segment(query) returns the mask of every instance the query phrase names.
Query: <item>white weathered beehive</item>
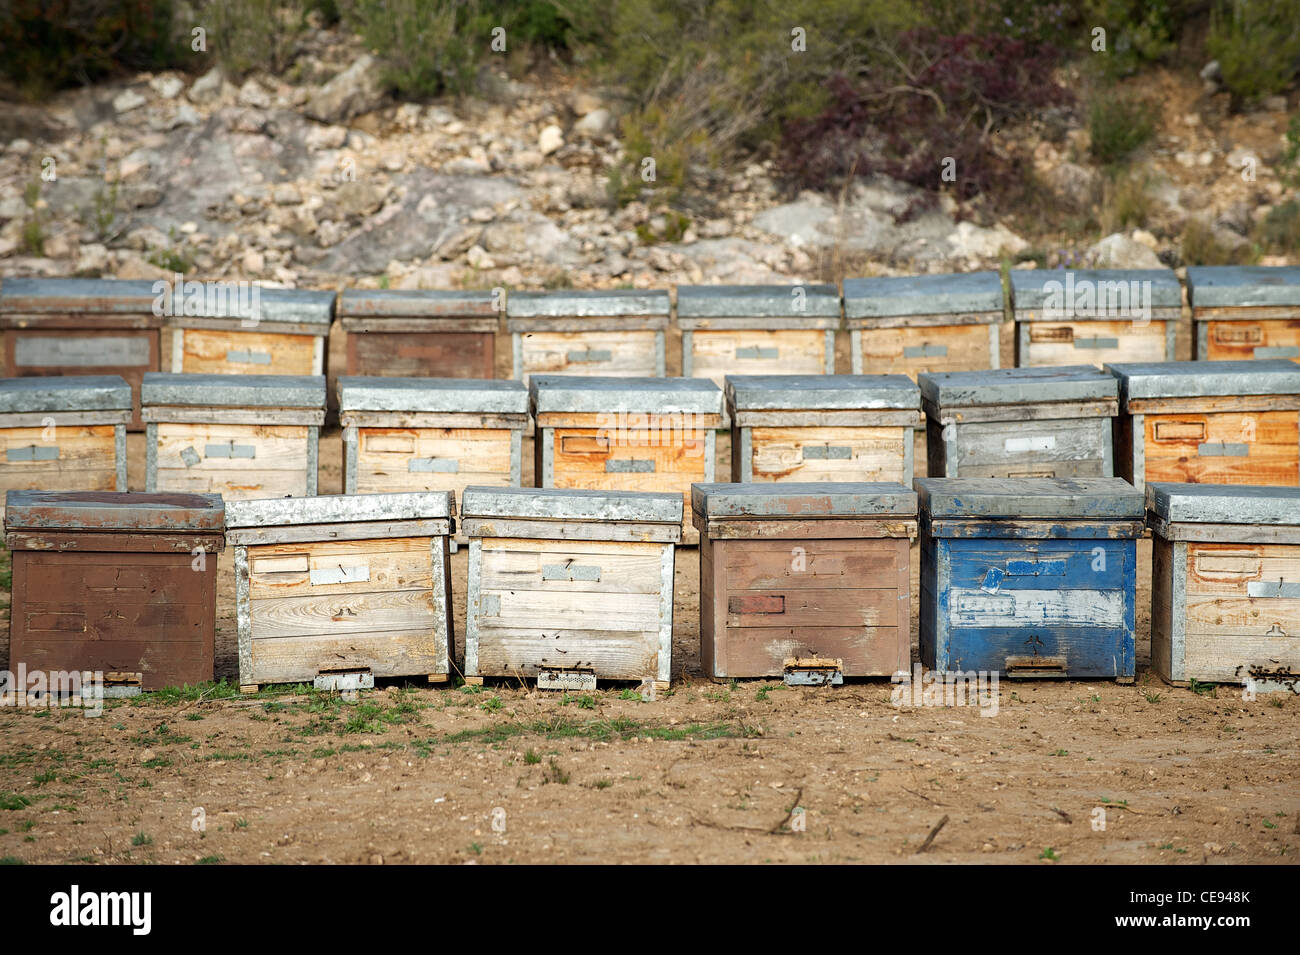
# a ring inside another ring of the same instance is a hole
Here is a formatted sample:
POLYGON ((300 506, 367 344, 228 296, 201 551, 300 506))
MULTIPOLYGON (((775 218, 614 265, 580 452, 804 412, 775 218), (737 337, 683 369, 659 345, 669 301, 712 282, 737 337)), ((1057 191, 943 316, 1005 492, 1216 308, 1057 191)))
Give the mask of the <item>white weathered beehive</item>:
POLYGON ((903 375, 801 375, 727 376, 724 393, 732 430, 731 479, 736 482, 765 481, 821 482, 826 481, 899 482, 910 487, 913 476, 914 430, 924 422, 919 411, 920 392, 915 382, 903 375))
POLYGON ((592 687, 596 679, 631 680, 666 687, 671 677, 674 546, 681 538, 683 503, 681 495, 597 490, 468 487, 461 502, 462 530, 470 537, 465 665, 466 683, 482 682, 482 677, 538 677, 540 687, 592 687))
POLYGON ((670 315, 670 301, 667 291, 633 290, 598 290, 551 292, 514 292, 508 296, 506 308, 506 329, 512 335, 513 377, 527 382, 534 374, 632 377, 665 376, 665 335, 670 315))
POLYGON ((1174 361, 1177 322, 1181 314, 1182 290, 1175 273, 1168 269, 1128 270, 1070 270, 1011 270, 1010 285, 1017 330, 1017 365, 1022 367, 1070 365, 1084 360, 1098 366, 1111 362, 1174 361))
POLYGON ((1090 365, 1047 368, 1020 368, 973 372, 924 373, 919 376, 922 403, 927 419, 927 470, 930 477, 1042 478, 1114 476, 1112 425, 1118 410, 1118 386, 1113 376, 1090 365))
POLYGON ((1196 358, 1202 360, 1287 359, 1300 362, 1300 266, 1196 266, 1187 268, 1187 286, 1196 338, 1196 358))
POLYGON ((218 492, 228 499, 315 495, 317 484, 318 433, 325 417, 326 389, 324 376, 150 374, 145 376, 143 387, 143 416, 146 423, 146 478, 148 491, 218 492))
POLYGON ((447 680, 454 654, 448 546, 455 510, 454 495, 450 491, 230 501, 226 509, 226 539, 235 549, 240 685, 248 693, 267 683, 313 681, 324 687, 372 686, 374 677, 427 675, 433 683, 447 680))
POLYGON ((521 382, 451 378, 343 377, 338 380, 339 416, 343 431, 346 493, 428 490, 450 490, 459 493, 468 485, 520 486, 521 438, 528 421, 528 392, 521 382))
POLYGON ((119 375, 0 379, 0 448, 5 456, 0 461, 0 490, 126 490, 126 429, 132 417, 132 394, 129 384, 119 375))
POLYGON ((1146 486, 1148 521, 1154 535, 1153 562, 1152 666, 1163 679, 1182 686, 1191 681, 1244 684, 1250 689, 1296 689, 1300 684, 1300 487, 1247 487, 1155 482, 1146 486))
POLYGON ((189 296, 182 294, 165 314, 164 327, 172 328, 172 351, 170 368, 173 373, 212 374, 323 375, 326 342, 334 312, 335 292, 296 289, 248 288, 227 283, 194 283, 197 293, 191 306, 189 296))
POLYGON ((915 379, 919 372, 999 368, 999 327, 1004 317, 1002 284, 999 272, 985 271, 976 273, 846 279, 843 284, 845 325, 851 332, 852 373, 900 373, 915 379))
POLYGON ((682 374, 686 377, 706 377, 721 387, 727 374, 834 374, 835 330, 839 327, 841 311, 839 292, 834 284, 781 286, 678 286, 677 291, 677 321, 682 333, 682 374))

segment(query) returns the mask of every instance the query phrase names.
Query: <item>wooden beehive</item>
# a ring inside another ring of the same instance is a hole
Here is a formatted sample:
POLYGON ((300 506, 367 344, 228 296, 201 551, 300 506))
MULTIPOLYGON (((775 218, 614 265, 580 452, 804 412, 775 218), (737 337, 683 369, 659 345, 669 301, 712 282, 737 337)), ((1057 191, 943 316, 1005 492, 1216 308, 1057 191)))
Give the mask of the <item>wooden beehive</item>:
POLYGON ((975 477, 998 478, 1041 477, 1113 477, 1113 422, 1117 414, 1118 385, 1113 376, 1091 365, 1062 367, 1001 369, 981 372, 925 373, 919 376, 922 403, 927 421, 927 468, 931 477, 975 477))
POLYGON ((554 687, 585 680, 635 680, 666 687, 670 679, 673 620, 674 544, 680 540, 683 505, 681 495, 621 491, 469 487, 461 502, 462 527, 470 539, 465 660, 466 683, 481 683, 484 677, 534 677, 554 687))
POLYGON ((447 680, 454 654, 448 543, 454 516, 454 494, 445 491, 233 501, 227 505, 227 539, 235 548, 240 685, 247 693, 266 683, 327 680, 348 675, 386 677, 425 675, 433 683, 447 680))
POLYGON ((1168 269, 1143 270, 1011 270, 1010 286, 1017 331, 1017 365, 1021 367, 1062 366, 1084 361, 1099 366, 1109 362, 1174 361, 1177 324, 1181 313, 1182 291, 1175 273, 1168 269))
POLYGON ((103 279, 8 279, 0 287, 0 328, 4 329, 4 376, 11 377, 79 376, 117 374, 130 383, 133 393, 133 414, 128 430, 142 430, 140 391, 143 374, 160 369, 160 330, 163 322, 165 282, 103 279))
POLYGON ((1258 689, 1295 689, 1300 683, 1300 487, 1242 487, 1155 482, 1146 486, 1148 521, 1153 532, 1152 666, 1163 679, 1182 686, 1191 681, 1248 684, 1258 689))
POLYGON ((332 322, 335 292, 263 288, 244 289, 244 308, 230 305, 211 309, 174 309, 180 314, 166 316, 165 326, 172 329, 170 370, 174 373, 219 374, 323 375, 327 336, 332 322))
POLYGON ((781 676, 793 660, 838 660, 842 676, 882 676, 908 669, 910 658, 910 544, 917 534, 917 495, 899 483, 837 483, 747 484, 695 484, 692 495, 693 520, 700 533, 700 587, 701 667, 714 678, 781 676))
POLYGON ((223 549, 223 504, 219 495, 88 492, 7 491, 4 539, 13 556, 12 607, 10 622, 10 670, 24 664, 28 671, 98 671, 146 691, 213 680, 217 553, 223 549))
POLYGON ((1295 486, 1300 483, 1300 366, 1284 359, 1246 361, 1210 361, 1107 365, 1106 370, 1118 377, 1120 409, 1115 431, 1117 474, 1141 489, 1146 481, 1222 484, 1295 486))
POLYGON ((495 377, 495 343, 501 305, 491 291, 412 291, 347 289, 340 296, 338 311, 341 326, 346 334, 346 373, 351 376, 469 378, 490 379, 495 377))
POLYGON ((467 485, 519 486, 521 482, 521 441, 528 419, 528 392, 521 382, 454 378, 400 378, 342 377, 338 382, 340 423, 343 427, 345 491, 350 494, 392 491, 449 490, 460 494, 467 485))
POLYGON ((215 491, 230 499, 315 495, 317 485, 318 432, 324 420, 326 401, 324 376, 229 375, 182 375, 146 374, 143 387, 146 434, 146 486, 149 491, 215 491))
POLYGON ((838 289, 833 284, 782 286, 679 286, 677 290, 677 321, 682 333, 682 376, 711 378, 720 388, 726 375, 799 374, 807 375, 834 374, 835 330, 839 327, 841 307, 838 289))
POLYGON ((845 325, 850 331, 853 374, 906 374, 914 380, 920 371, 980 370, 999 367, 999 328, 1004 316, 1001 276, 993 270, 975 273, 848 279, 843 282, 845 325))
POLYGON ((920 393, 915 383, 904 375, 858 376, 813 375, 726 376, 725 398, 732 431, 731 480, 736 482, 769 481, 819 482, 830 481, 894 481, 910 486, 913 475, 914 430, 923 423, 919 408, 920 393))
POLYGON ((513 377, 527 383, 534 374, 630 377, 665 376, 665 332, 669 321, 670 303, 667 291, 623 290, 551 292, 516 292, 509 295, 506 307, 506 329, 512 335, 513 377))
POLYGON ((1198 266, 1187 268, 1187 286, 1196 338, 1196 359, 1203 360, 1289 359, 1300 363, 1300 267, 1224 266, 1198 266))
MULTIPOLYGON (((714 480, 716 430, 722 419, 722 392, 711 380, 690 378, 608 378, 534 375, 530 385, 530 401, 536 424, 535 471, 537 487, 678 493, 687 511, 692 483, 714 480)), ((683 543, 693 544, 697 539, 693 525, 683 528, 683 543)))
POLYGON ((920 500, 921 564, 920 652, 922 664, 938 672, 999 672, 1011 677, 1111 678, 1131 683, 1135 664, 1136 540, 1144 531, 1143 494, 1118 478, 1048 479, 925 478, 915 481, 920 500))
POLYGON ((120 375, 0 379, 0 447, 5 455, 0 461, 0 490, 126 490, 126 427, 132 418, 132 395, 130 387, 120 375))

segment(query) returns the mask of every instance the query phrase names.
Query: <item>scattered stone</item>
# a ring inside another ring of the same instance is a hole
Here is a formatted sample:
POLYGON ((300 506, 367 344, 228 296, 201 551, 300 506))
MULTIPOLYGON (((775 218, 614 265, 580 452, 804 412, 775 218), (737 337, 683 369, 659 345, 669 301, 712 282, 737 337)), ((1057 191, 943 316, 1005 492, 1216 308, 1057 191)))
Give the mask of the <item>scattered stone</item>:
POLYGON ((75 275, 81 276, 98 277, 109 271, 109 256, 107 248, 103 245, 98 243, 90 243, 80 247, 74 268, 75 275))
POLYGON ((613 130, 613 117, 609 110, 602 107, 585 114, 575 125, 574 129, 575 133, 588 137, 597 138, 608 135, 613 130))
POLYGON ((321 122, 334 123, 342 122, 375 109, 382 103, 384 96, 377 65, 370 55, 362 55, 350 66, 312 94, 306 103, 305 111, 308 116, 321 122))
POLYGON ((220 95, 224 81, 220 66, 215 66, 195 80, 187 94, 189 99, 195 103, 202 103, 214 99, 220 95))
POLYGON ((1114 233, 1104 238, 1089 248, 1085 254, 1085 258, 1092 267, 1102 269, 1154 269, 1163 268, 1164 264, 1157 256, 1153 249, 1146 244, 1122 233, 1114 233))
POLYGON ((143 106, 147 101, 145 97, 133 89, 126 89, 116 96, 111 103, 116 113, 121 114, 129 112, 143 106))
POLYGON ((492 257, 479 245, 474 245, 469 248, 466 253, 466 259, 469 266, 477 270, 488 270, 496 267, 496 263, 492 257))
POLYGON ((273 187, 272 200, 278 205, 297 205, 302 203, 303 198, 296 184, 292 183, 280 183, 273 187))
POLYGON ((264 110, 269 109, 272 105, 272 99, 270 93, 253 78, 249 78, 238 91, 236 100, 239 105, 255 109, 264 110))
POLYGON ((563 133, 559 126, 552 124, 542 129, 538 139, 538 149, 544 157, 555 152, 564 145, 563 133))

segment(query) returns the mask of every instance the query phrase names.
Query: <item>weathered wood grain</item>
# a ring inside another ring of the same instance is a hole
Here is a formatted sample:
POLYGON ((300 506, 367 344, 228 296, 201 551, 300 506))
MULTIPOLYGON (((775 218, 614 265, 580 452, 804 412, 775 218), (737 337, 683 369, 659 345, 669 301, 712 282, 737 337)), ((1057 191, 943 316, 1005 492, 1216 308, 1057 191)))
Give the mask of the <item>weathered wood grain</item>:
POLYGON ((401 331, 385 332, 348 330, 346 334, 346 374, 400 377, 493 378, 495 370, 495 333, 491 331, 429 331, 423 332, 401 331))
POLYGON ((1099 366, 1112 362, 1158 362, 1175 360, 1169 352, 1168 321, 1137 322, 1129 319, 1115 321, 1039 322, 1028 323, 1027 348, 1019 358, 1019 364, 1026 367, 1070 365, 1083 361, 1099 366))
POLYGON ((776 372, 783 374, 829 374, 835 369, 827 367, 825 331, 818 329, 770 329, 752 328, 727 330, 715 329, 699 329, 691 331, 689 337, 690 359, 690 376, 710 378, 721 388, 727 375, 766 374, 776 372))
POLYGON ((663 356, 663 332, 652 330, 586 330, 582 331, 546 331, 516 332, 516 363, 513 377, 527 381, 535 374, 561 374, 629 377, 662 377, 664 373, 663 356))
POLYGON ((853 338, 858 343, 853 353, 853 369, 856 374, 868 369, 874 373, 893 373, 906 374, 914 380, 920 371, 951 371, 994 368, 998 366, 999 356, 995 345, 996 335, 989 332, 997 325, 975 324, 953 324, 927 327, 873 328, 854 329, 853 338))
POLYGON ((175 341, 180 342, 179 365, 174 354, 171 371, 176 373, 319 375, 323 369, 317 366, 317 336, 234 329, 224 330, 188 328, 174 330, 175 341))
POLYGON ((751 429, 752 481, 888 481, 908 483, 907 466, 912 437, 911 428, 833 428, 756 427, 751 429))

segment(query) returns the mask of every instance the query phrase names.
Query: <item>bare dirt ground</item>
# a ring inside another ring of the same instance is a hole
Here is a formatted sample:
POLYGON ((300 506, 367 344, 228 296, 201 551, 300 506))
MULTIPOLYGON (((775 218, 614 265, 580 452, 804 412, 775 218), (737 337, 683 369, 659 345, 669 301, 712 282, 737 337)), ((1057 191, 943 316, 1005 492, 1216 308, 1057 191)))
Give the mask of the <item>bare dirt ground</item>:
MULTIPOLYGON (((285 686, 242 699, 228 686, 111 704, 97 720, 73 711, 0 709, 0 860, 33 862, 206 863, 702 862, 1291 863, 1300 855, 1300 699, 1285 693, 1244 701, 1239 687, 1204 695, 1165 686, 1145 669, 1149 657, 1150 543, 1139 542, 1138 682, 1003 682, 996 716, 972 707, 894 707, 889 683, 864 681, 837 688, 786 688, 774 680, 715 685, 698 668, 698 552, 688 547, 677 553, 673 689, 652 702, 619 685, 582 695, 541 693, 515 685, 437 689, 418 683, 384 687, 352 701, 285 686)), ((220 557, 217 678, 236 682, 232 555, 220 557)), ((322 437, 321 492, 340 491, 340 443, 336 429, 322 437)), ((463 548, 452 560, 456 621, 463 625, 466 558, 463 548)), ((132 487, 143 487, 141 436, 131 436, 132 487)), ((918 442, 918 473, 924 473, 924 442, 918 442)), ((532 457, 525 442, 525 483, 532 457)), ((0 660, 9 657, 5 627, 0 660)), ((916 638, 914 549, 913 642, 916 638)))

